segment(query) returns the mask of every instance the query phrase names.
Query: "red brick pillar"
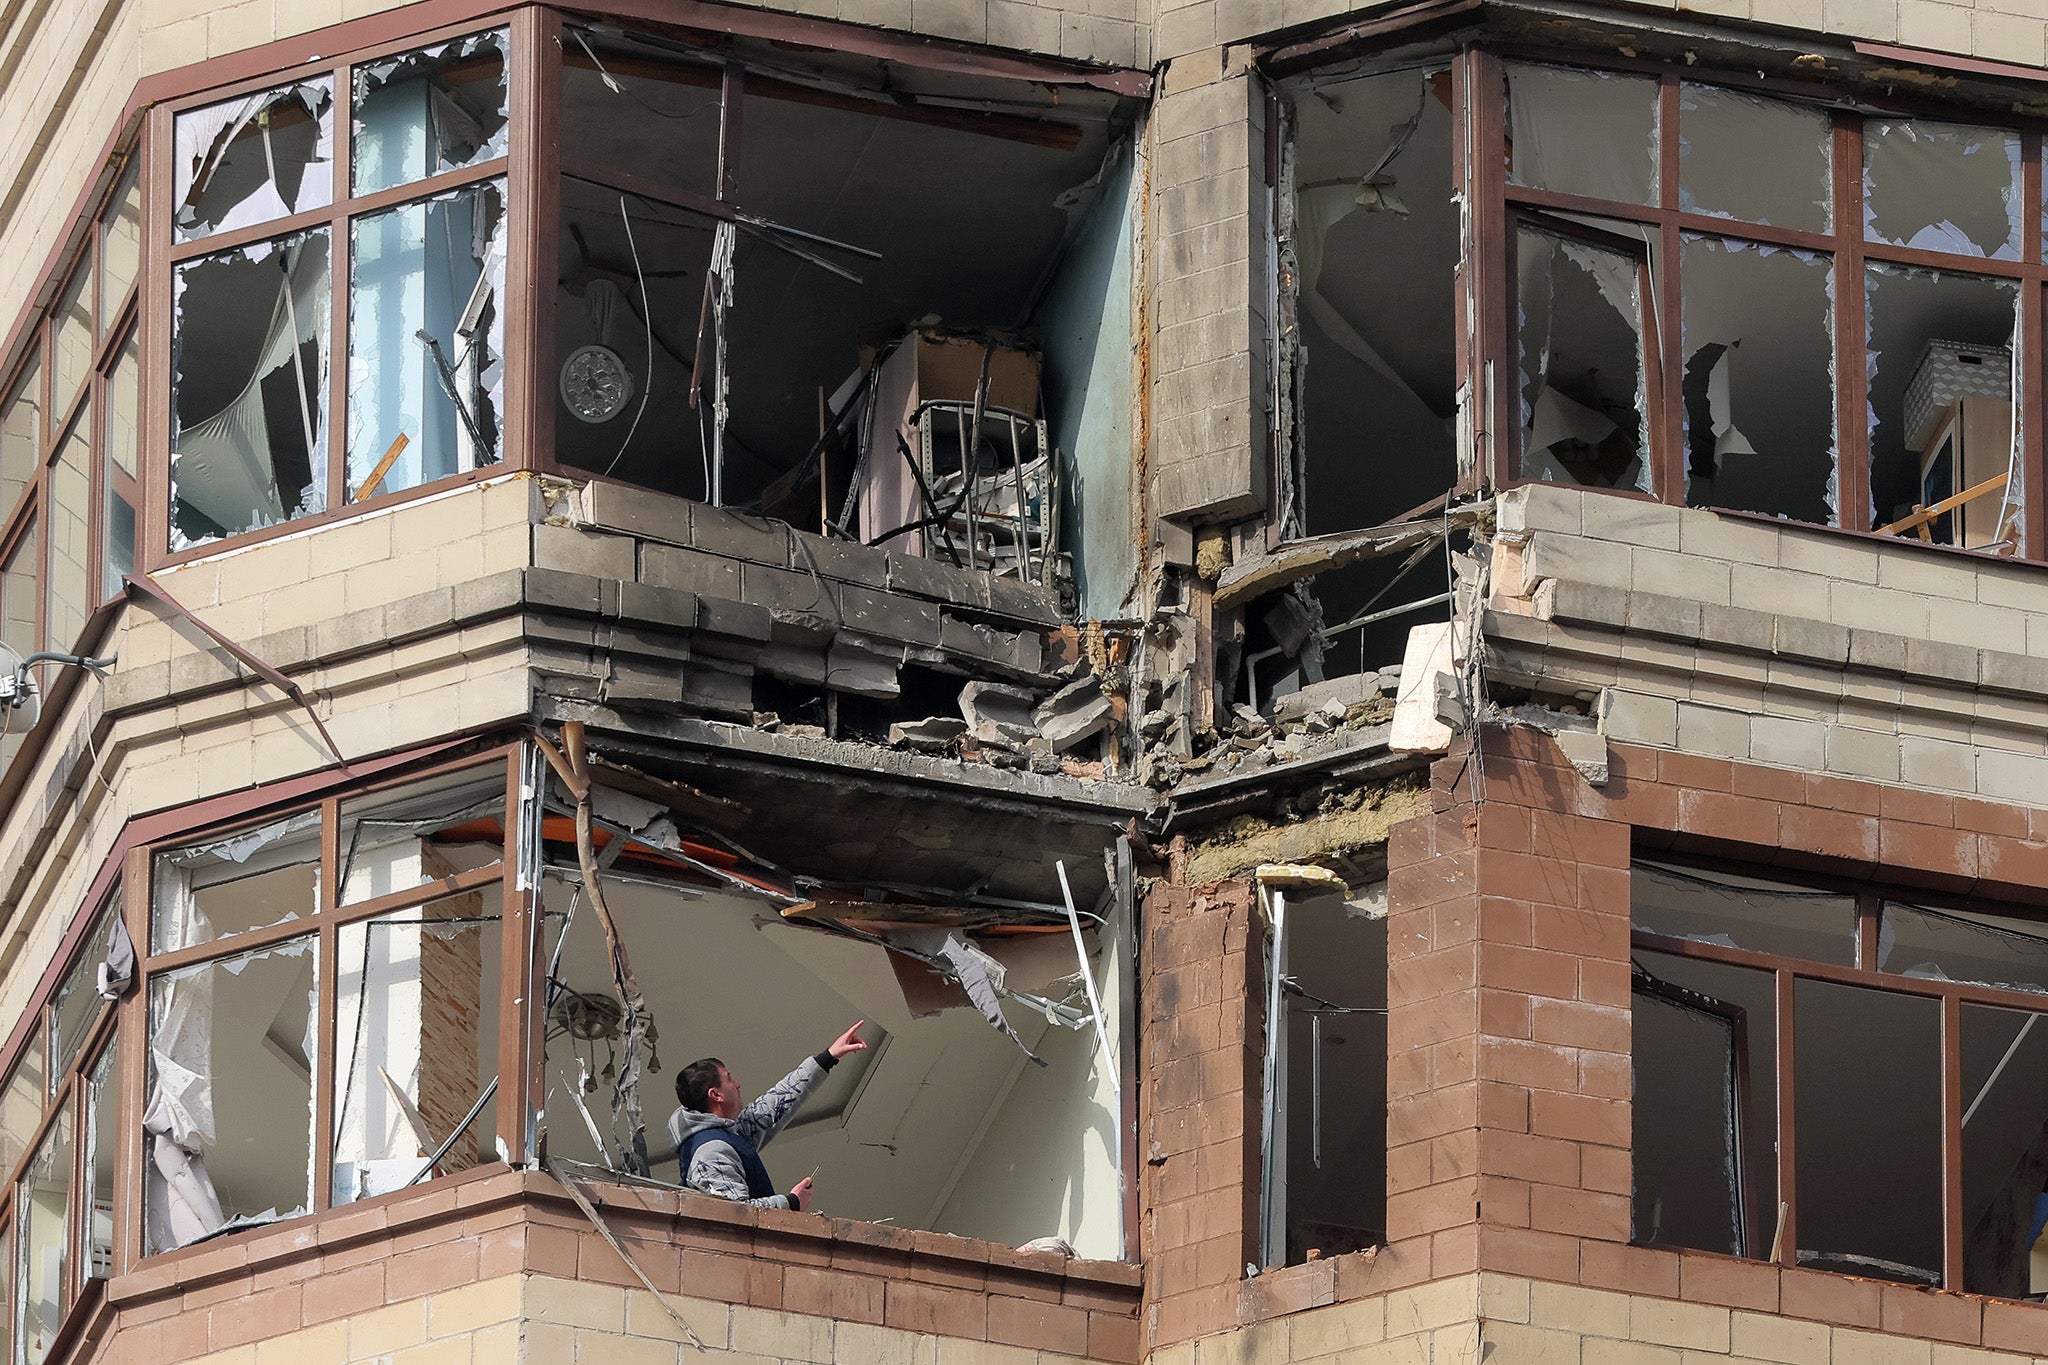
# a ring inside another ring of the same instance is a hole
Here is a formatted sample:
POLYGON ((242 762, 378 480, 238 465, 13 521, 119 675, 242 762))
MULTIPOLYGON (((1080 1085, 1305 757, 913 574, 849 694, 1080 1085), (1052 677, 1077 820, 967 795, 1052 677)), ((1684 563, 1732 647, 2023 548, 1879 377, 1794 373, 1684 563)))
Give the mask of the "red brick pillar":
POLYGON ((1169 1345, 1228 1329, 1237 1323, 1238 1285, 1246 1261, 1256 1258, 1259 1052, 1248 1032, 1248 1005, 1259 968, 1248 946, 1256 940, 1252 889, 1248 880, 1197 888, 1158 884, 1143 899, 1143 921, 1147 928, 1142 979, 1141 1234, 1147 1331, 1152 1345, 1169 1345))
POLYGON ((1483 1266, 1573 1282, 1579 1277, 1579 1240, 1627 1242, 1631 1218, 1630 826, 1602 817, 1607 805, 1541 732, 1519 728, 1487 732, 1480 775, 1477 823, 1479 1165, 1483 1266))

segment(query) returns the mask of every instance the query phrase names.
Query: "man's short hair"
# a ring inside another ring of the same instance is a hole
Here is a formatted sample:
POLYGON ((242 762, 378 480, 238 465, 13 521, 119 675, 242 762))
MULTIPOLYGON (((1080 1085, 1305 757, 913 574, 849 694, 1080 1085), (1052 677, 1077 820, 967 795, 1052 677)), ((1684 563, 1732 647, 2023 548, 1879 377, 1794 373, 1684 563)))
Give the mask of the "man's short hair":
POLYGON ((717 1058, 705 1058, 689 1064, 678 1073, 676 1080, 676 1090, 679 1101, 685 1108, 698 1112, 709 1112, 709 1091, 720 1083, 726 1065, 717 1058))

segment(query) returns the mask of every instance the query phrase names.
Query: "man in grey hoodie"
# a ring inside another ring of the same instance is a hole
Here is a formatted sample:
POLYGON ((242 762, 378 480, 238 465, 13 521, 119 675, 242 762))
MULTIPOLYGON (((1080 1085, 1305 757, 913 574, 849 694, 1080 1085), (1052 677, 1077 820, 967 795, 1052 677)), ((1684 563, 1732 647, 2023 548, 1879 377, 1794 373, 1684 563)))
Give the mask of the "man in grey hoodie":
POLYGON ((776 1193, 758 1151, 785 1126, 814 1087, 842 1057, 869 1047, 858 1035, 863 1019, 752 1102, 743 1103, 739 1084, 720 1060, 710 1057, 690 1064, 678 1074, 676 1085, 680 1105, 668 1123, 685 1186, 710 1195, 762 1207, 803 1210, 813 1185, 808 1176, 784 1194, 776 1193))

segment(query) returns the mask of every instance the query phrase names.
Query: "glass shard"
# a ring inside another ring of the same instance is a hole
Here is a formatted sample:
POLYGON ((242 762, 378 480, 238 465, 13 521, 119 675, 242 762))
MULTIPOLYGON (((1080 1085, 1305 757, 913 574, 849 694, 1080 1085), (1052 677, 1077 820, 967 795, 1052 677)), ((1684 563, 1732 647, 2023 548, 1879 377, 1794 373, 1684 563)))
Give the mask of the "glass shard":
POLYGON ((1646 368, 1644 364, 1640 260, 1630 252, 1524 225, 1518 229, 1523 476, 1595 487, 1649 489, 1646 368))
POLYGON ((1631 873, 1632 927, 1656 935, 1846 966, 1854 964, 1858 909, 1854 897, 1802 889, 1748 877, 1637 863, 1631 873))
POLYGON ((327 206, 332 202, 333 79, 325 75, 178 114, 174 132, 174 232, 179 242, 327 206))
POLYGON ((503 185, 493 182, 355 220, 352 229, 348 430, 348 498, 357 501, 497 462, 504 377, 504 317, 501 303, 506 254, 503 185))
POLYGON ((158 853, 153 877, 152 951, 168 953, 314 913, 319 899, 319 812, 310 811, 200 844, 158 853))
POLYGON ((1959 255, 2017 261, 2020 250, 2020 135, 2008 130, 1920 120, 1871 120, 1864 124, 1865 235, 1867 240, 1959 255))
POLYGON ((252 1225, 301 1214, 311 1205, 311 1163, 316 1065, 318 951, 311 937, 154 976, 150 984, 149 1089, 142 1121, 145 1132, 146 1246, 151 1253, 174 1248, 231 1225, 252 1225))
POLYGON ((480 773, 474 770, 444 775, 373 796, 343 801, 340 811, 339 858, 339 904, 354 905, 421 886, 458 873, 495 864, 503 858, 505 783, 503 768, 493 766, 480 773))
POLYGON ((1939 911, 1887 901, 1880 924, 1879 970, 1934 980, 1955 981, 2048 994, 2048 925, 2013 917, 1953 909, 1939 911))
POLYGON ((1513 63, 1507 64, 1510 183, 1626 203, 1650 205, 1658 203, 1658 83, 1652 78, 1513 63))
POLYGON ((112 1035, 91 1074, 85 1168, 89 1184, 82 1204, 84 1219, 85 1275, 96 1278, 113 1277, 113 1213, 117 1196, 116 1161, 123 1125, 121 1117, 120 1044, 118 1033, 112 1035))
POLYGON ((355 67, 352 149, 354 193, 361 195, 471 166, 505 154, 509 127, 507 76, 508 31, 500 28, 355 67))
POLYGON ((131 336, 118 359, 107 386, 104 425, 106 448, 102 472, 104 491, 104 574, 101 597, 111 597, 120 591, 122 577, 134 571, 137 539, 137 509, 140 499, 136 465, 139 411, 139 341, 131 336))
POLYGON ((320 230, 185 263, 176 270, 174 285, 171 549, 179 549, 325 509, 327 474, 326 386, 330 296, 328 233, 320 230))

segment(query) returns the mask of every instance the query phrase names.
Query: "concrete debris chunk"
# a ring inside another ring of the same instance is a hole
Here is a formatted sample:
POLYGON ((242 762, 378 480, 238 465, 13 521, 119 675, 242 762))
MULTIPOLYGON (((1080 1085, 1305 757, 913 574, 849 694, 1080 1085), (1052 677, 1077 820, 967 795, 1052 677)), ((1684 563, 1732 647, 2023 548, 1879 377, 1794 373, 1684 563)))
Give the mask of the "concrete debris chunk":
POLYGON ((1311 613, 1297 596, 1289 593, 1279 596, 1263 615, 1263 622, 1284 654, 1292 656, 1301 652, 1316 624, 1311 613))
POLYGON ((986 743, 994 743, 999 737, 1014 748, 1040 733, 1032 715, 1036 699, 1025 689, 994 683, 974 681, 966 684, 959 694, 960 714, 970 732, 986 743))
POLYGON ((1604 736, 1591 729, 1562 729, 1555 734, 1554 739, 1561 753, 1591 786, 1604 786, 1609 779, 1610 773, 1608 745, 1604 736))
POLYGON ((893 723, 889 728, 888 739, 891 746, 901 746, 928 752, 946 752, 955 740, 967 733, 968 727, 964 721, 948 717, 929 717, 918 721, 893 723))
POLYGON ((1348 707, 1375 699, 1382 694, 1382 675, 1376 671, 1333 678, 1306 685, 1297 691, 1277 698, 1273 704, 1274 722, 1284 724, 1299 721, 1327 708, 1331 702, 1336 702, 1340 713, 1348 707))
POLYGON ((1103 731, 1112 723, 1114 712, 1110 698, 1103 693, 1099 679, 1091 675, 1080 678, 1062 689, 1037 708, 1033 715, 1037 730, 1050 745, 1053 752, 1062 752, 1103 731))

